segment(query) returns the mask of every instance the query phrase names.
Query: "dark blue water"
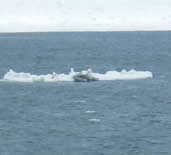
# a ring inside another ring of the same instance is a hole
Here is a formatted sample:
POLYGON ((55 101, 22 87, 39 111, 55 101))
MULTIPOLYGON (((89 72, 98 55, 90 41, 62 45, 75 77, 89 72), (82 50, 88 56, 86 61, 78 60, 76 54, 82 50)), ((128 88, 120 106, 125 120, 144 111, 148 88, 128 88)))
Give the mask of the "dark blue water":
POLYGON ((0 82, 0 154, 5 155, 106 155, 171 155, 171 149, 171 77, 171 32, 121 32, 91 33, 30 33, 0 34, 0 79, 2 79, 4 74, 10 69, 20 72, 26 72, 34 74, 46 74, 54 71, 58 73, 68 73, 71 67, 78 71, 85 69, 89 66, 96 72, 101 73, 111 70, 115 70, 119 71, 123 69, 131 70, 132 69, 143 71, 150 71, 154 74, 152 79, 125 81, 102 81, 86 83, 63 82, 51 83, 30 83, 0 82), (95 111, 92 113, 87 111, 95 111))

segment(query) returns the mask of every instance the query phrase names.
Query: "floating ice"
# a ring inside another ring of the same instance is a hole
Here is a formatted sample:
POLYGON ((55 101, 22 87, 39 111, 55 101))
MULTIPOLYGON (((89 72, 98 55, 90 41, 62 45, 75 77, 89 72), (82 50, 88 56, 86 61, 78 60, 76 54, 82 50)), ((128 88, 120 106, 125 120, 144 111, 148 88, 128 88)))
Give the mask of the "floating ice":
POLYGON ((23 82, 50 82, 65 81, 73 81, 72 77, 73 73, 65 74, 57 74, 53 72, 53 74, 41 75, 35 75, 28 73, 23 73, 25 72, 18 73, 12 70, 8 70, 10 71, 5 74, 3 79, 8 81, 23 82))
POLYGON ((100 119, 88 119, 88 121, 93 122, 100 122, 100 119))
MULTIPOLYGON (((26 73, 22 72, 18 73, 12 70, 10 70, 4 75, 3 80, 7 81, 22 82, 49 82, 66 81, 73 81, 73 80, 72 76, 78 73, 79 72, 75 72, 74 69, 70 69, 72 70, 67 74, 61 73, 63 74, 58 74, 54 72, 52 73, 54 74, 40 75, 35 75, 28 73, 26 73)), ((100 80, 130 80, 141 79, 152 78, 152 73, 148 71, 141 71, 129 70, 131 71, 122 70, 121 72, 115 71, 109 71, 104 74, 96 73, 92 73, 92 75, 100 80)), ((83 71, 81 72, 86 73, 86 71, 83 71)))
POLYGON ((122 70, 121 72, 115 71, 109 71, 104 74, 94 73, 92 74, 96 77, 101 80, 130 80, 141 79, 152 78, 152 73, 148 71, 141 71, 129 70, 131 71, 122 70))
POLYGON ((85 112, 87 113, 89 113, 92 114, 97 112, 93 110, 89 111, 91 110, 89 110, 87 111, 85 112))

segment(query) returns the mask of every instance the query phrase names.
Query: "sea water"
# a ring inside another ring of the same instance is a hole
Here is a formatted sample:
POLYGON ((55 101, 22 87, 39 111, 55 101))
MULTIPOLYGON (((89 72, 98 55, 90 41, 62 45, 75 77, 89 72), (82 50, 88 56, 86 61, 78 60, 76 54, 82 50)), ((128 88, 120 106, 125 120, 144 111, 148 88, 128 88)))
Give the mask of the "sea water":
POLYGON ((171 38, 171 32, 89 32, 57 33, 1 33, 0 36, 0 154, 9 155, 50 155, 54 154, 65 155, 142 155, 146 154, 155 155, 170 155, 171 151, 170 147, 171 139, 171 98, 170 94, 171 90, 171 60, 171 46, 170 42, 171 38), (82 71, 86 71, 90 66, 94 75, 101 80, 94 82, 74 82, 72 76, 76 73, 82 71), (55 72, 57 76, 52 78, 51 72, 55 72))

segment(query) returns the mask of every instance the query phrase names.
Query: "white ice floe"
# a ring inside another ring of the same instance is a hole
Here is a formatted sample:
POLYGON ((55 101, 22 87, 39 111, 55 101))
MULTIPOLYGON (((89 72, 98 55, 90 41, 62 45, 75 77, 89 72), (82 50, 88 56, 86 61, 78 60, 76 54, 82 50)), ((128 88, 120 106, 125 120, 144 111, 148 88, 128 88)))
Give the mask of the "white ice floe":
POLYGON ((93 110, 89 110, 85 112, 91 114, 96 113, 97 112, 93 110))
MULTIPOLYGON (((70 69, 72 70, 67 74, 62 73, 60 74, 53 72, 53 74, 41 75, 35 75, 28 73, 26 73, 22 72, 18 73, 10 69, 4 76, 3 79, 3 81, 7 81, 22 82, 49 82, 66 81, 73 81, 73 75, 77 74, 79 72, 75 72, 74 69, 70 69)), ((152 73, 148 71, 141 71, 129 70, 131 71, 122 70, 121 72, 115 71, 108 71, 105 73, 104 74, 96 73, 93 72, 92 75, 100 80, 128 80, 143 79, 152 78, 152 73)), ((86 71, 82 71, 82 73, 86 73, 86 71)))
POLYGON ((88 119, 88 121, 93 122, 100 122, 100 119, 88 119))

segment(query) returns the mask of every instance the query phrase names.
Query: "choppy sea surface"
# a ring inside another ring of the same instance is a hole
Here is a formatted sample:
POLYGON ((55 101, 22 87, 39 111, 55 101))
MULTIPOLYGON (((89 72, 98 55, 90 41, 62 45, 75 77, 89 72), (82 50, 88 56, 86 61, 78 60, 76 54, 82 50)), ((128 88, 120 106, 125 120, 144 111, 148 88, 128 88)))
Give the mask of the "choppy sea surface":
POLYGON ((0 36, 0 154, 5 155, 112 155, 171 155, 171 75, 171 32, 89 32, 57 33, 1 33, 0 36), (73 67, 76 73, 85 70, 90 66, 101 81, 91 82, 73 82, 70 70, 73 67), (55 72, 58 76, 55 80, 51 78, 51 72, 55 72))

